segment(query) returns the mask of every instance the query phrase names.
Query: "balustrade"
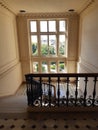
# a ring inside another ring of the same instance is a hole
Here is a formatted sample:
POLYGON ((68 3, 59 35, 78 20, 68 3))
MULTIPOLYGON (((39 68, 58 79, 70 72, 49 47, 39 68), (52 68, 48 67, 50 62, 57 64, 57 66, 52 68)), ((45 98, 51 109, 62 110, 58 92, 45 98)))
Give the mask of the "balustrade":
POLYGON ((47 107, 51 108, 52 107, 66 107, 73 106, 78 107, 76 106, 82 107, 80 106, 88 107, 90 106, 95 107, 93 106, 98 106, 98 73, 66 73, 60 74, 62 73, 57 73, 55 74, 27 74, 25 75, 27 88, 27 92, 28 106, 32 106, 47 107))

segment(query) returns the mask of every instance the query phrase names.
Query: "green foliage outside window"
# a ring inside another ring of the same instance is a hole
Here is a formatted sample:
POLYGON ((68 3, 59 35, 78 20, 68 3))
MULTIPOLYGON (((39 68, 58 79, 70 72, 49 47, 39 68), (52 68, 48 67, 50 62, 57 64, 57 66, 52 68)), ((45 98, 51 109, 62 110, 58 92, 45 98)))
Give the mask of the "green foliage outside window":
POLYGON ((46 67, 42 66, 42 72, 45 72, 45 68, 46 67))
POLYGON ((37 47, 37 43, 33 43, 32 46, 32 51, 33 55, 37 55, 38 52, 37 47))
POLYGON ((42 44, 41 49, 41 54, 44 55, 48 55, 48 46, 46 44, 42 44))
MULTIPOLYGON (((45 56, 46 55, 48 55, 48 45, 44 44, 42 44, 41 47, 41 54, 45 56)), ((37 55, 38 52, 37 43, 33 43, 32 46, 32 51, 33 55, 37 55)), ((55 49, 53 46, 49 46, 49 54, 54 55, 56 54, 55 49)), ((60 54, 64 55, 65 53, 65 49, 63 44, 61 47, 60 45, 59 52, 60 54)))
POLYGON ((49 49, 49 54, 55 55, 55 48, 52 46, 50 46, 49 49))
POLYGON ((61 43, 59 50, 59 53, 63 55, 65 54, 65 48, 64 44, 66 43, 61 43))
POLYGON ((53 66, 52 64, 50 68, 54 70, 56 69, 56 65, 54 63, 53 66))
POLYGON ((59 65, 61 69, 64 69, 64 63, 60 63, 60 65, 59 65))

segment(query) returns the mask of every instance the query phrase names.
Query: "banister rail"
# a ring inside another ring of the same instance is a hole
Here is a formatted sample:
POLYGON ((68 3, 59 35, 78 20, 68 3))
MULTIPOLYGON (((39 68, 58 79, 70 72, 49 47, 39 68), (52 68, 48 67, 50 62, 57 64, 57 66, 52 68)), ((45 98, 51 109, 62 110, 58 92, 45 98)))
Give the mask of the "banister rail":
POLYGON ((62 77, 98 77, 98 73, 29 73, 31 74, 27 74, 24 76, 30 75, 28 76, 37 77, 59 77, 57 76, 62 77))
POLYGON ((50 108, 55 107, 64 107, 73 106, 78 107, 76 106, 82 107, 80 106, 88 107, 93 106, 98 106, 98 73, 44 73, 35 73, 37 74, 30 73, 32 74, 27 74, 25 75, 27 88, 27 92, 28 106, 35 107, 33 106, 44 107, 44 108, 46 107, 50 108))

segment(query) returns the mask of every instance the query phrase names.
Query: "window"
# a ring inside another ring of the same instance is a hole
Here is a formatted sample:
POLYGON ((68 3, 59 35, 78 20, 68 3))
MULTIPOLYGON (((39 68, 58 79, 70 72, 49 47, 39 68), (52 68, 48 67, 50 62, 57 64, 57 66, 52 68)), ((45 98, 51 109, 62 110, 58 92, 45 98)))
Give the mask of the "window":
POLYGON ((31 44, 32 60, 32 71, 36 73, 40 72, 45 73, 66 72, 67 69, 66 68, 67 49, 67 30, 66 23, 67 23, 65 19, 59 20, 61 19, 58 19, 54 20, 30 20, 30 40, 31 44))

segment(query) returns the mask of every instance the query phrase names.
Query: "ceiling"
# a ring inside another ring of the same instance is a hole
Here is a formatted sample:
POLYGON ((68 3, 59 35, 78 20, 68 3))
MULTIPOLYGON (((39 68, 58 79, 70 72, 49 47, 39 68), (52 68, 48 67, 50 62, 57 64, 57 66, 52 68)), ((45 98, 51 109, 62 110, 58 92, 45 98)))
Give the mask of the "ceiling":
POLYGON ((41 12, 39 13, 52 12, 66 12, 71 9, 74 9, 76 13, 77 12, 79 13, 83 8, 84 10, 85 6, 92 0, 1 0, 15 13, 20 13, 20 10, 25 10, 26 12, 24 13, 37 13, 41 12))

